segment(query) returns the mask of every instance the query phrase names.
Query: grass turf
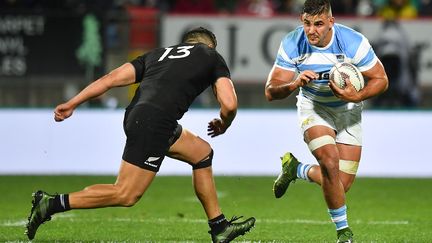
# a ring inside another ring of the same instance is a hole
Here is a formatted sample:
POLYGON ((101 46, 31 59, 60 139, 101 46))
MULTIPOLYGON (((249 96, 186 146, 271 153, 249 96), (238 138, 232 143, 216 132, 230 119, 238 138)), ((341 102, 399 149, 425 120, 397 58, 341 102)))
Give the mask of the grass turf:
MULTIPOLYGON (((186 176, 158 176, 143 197, 135 206, 128 208, 107 208, 92 210, 75 210, 55 215, 52 221, 41 225, 33 242, 210 242, 207 221, 201 206, 195 197, 191 183, 191 178, 186 176)), ((334 225, 330 221, 320 188, 316 185, 298 180, 281 199, 275 199, 271 189, 275 177, 232 177, 216 177, 220 204, 225 215, 229 218, 234 215, 253 216, 257 219, 255 228, 245 236, 237 238, 238 241, 261 242, 336 242, 334 225)), ((432 179, 388 178, 358 178, 347 196, 349 225, 354 231, 356 242, 432 242, 432 179)), ((26 222, 31 206, 31 193, 39 188, 51 193, 57 192, 62 193, 79 190, 90 184, 113 183, 116 178, 109 176, 0 176, 0 242, 27 241, 24 231, 26 222)))

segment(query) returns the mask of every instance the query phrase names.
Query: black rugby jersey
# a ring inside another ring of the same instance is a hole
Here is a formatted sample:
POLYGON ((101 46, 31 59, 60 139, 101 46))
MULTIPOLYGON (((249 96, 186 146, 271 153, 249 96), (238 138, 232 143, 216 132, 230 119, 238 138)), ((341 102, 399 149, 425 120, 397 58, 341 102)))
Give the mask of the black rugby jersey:
POLYGON ((136 78, 135 82, 141 82, 128 108, 138 105, 149 105, 162 110, 175 119, 179 120, 187 110, 196 97, 215 82, 219 77, 226 77, 230 78, 230 72, 222 56, 214 49, 209 48, 207 45, 199 43, 193 44, 187 43, 183 43, 178 45, 162 48, 155 49, 135 59, 130 63, 135 67, 136 73, 136 78))

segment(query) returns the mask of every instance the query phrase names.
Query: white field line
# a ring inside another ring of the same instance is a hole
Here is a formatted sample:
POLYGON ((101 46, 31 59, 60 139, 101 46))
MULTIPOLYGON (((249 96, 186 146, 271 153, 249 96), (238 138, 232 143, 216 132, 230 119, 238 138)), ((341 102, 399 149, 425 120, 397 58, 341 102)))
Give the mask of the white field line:
MULTIPOLYGON (((125 222, 148 223, 157 223, 162 224, 171 222, 190 223, 194 224, 201 223, 207 223, 207 219, 193 219, 177 218, 173 217, 173 218, 145 219, 119 218, 108 218, 104 221, 119 222, 125 222)), ((296 219, 288 219, 284 220, 274 219, 257 219, 257 223, 272 224, 292 224, 315 225, 321 225, 330 224, 332 221, 320 220, 296 219)), ((389 220, 380 221, 370 220, 366 221, 360 220, 354 220, 349 222, 350 224, 383 225, 408 225, 410 221, 404 220, 397 220, 393 221, 389 220)), ((54 215, 52 221, 57 219, 62 220, 77 222, 99 222, 101 218, 87 218, 77 217, 71 213, 67 213, 63 214, 54 215)), ((0 227, 21 227, 26 226, 27 220, 4 220, 0 222, 0 227)))
POLYGON ((9 220, 5 220, 0 223, 0 226, 5 227, 18 227, 25 226, 27 222, 27 220, 14 220, 16 221, 9 220))
MULTIPOLYGON (((21 219, 23 220, 0 220, 0 227, 21 227, 26 225, 28 221, 25 219, 21 219)), ((55 220, 61 218, 72 219, 76 216, 72 213, 66 213, 64 214, 59 214, 52 217, 52 220, 55 220)))

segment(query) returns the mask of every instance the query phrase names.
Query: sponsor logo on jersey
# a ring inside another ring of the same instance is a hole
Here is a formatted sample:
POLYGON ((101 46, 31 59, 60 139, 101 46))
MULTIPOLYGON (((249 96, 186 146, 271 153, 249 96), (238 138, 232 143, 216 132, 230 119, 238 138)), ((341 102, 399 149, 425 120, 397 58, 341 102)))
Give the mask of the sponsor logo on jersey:
POLYGON ((315 120, 313 116, 310 116, 306 118, 302 121, 301 126, 303 129, 306 125, 307 126, 313 122, 315 121, 313 120, 315 120))
POLYGON ((329 72, 321 72, 317 74, 319 75, 318 80, 328 80, 330 76, 329 72))
POLYGON ((302 63, 307 59, 309 55, 308 54, 304 54, 298 57, 298 63, 302 63))

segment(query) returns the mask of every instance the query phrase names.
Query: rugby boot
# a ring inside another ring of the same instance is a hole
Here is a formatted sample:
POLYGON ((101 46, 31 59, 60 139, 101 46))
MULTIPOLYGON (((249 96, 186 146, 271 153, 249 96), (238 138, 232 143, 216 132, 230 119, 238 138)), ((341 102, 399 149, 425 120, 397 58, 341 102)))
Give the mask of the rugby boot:
POLYGON ((297 179, 297 168, 300 163, 299 162, 290 152, 286 152, 282 158, 281 156, 282 166, 282 170, 281 172, 275 181, 273 187, 273 191, 276 198, 279 198, 283 196, 288 188, 289 184, 297 179))
POLYGON ((221 232, 217 234, 213 234, 210 230, 209 233, 211 234, 212 242, 215 243, 226 243, 231 241, 237 237, 241 235, 243 235, 247 232, 251 230, 255 223, 255 218, 253 217, 249 218, 242 222, 234 223, 233 222, 241 218, 242 217, 236 217, 234 216, 228 223, 228 224, 225 229, 221 232))
POLYGON ((32 194, 33 198, 32 203, 32 207, 30 215, 28 218, 28 222, 26 226, 26 230, 25 233, 30 240, 34 239, 37 230, 40 225, 45 222, 51 220, 51 216, 53 213, 53 203, 54 195, 50 195, 40 190, 32 194))
POLYGON ((354 242, 353 237, 353 233, 350 228, 343 228, 345 229, 338 230, 337 233, 338 238, 337 243, 350 243, 354 242))

